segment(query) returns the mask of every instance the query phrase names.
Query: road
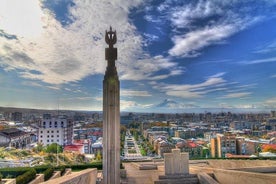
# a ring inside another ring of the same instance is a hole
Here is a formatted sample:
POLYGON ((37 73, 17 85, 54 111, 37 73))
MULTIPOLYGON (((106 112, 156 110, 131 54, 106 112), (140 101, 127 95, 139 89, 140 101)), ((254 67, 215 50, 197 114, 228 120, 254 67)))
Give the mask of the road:
POLYGON ((134 138, 131 134, 129 130, 128 129, 125 137, 124 152, 124 160, 141 160, 150 159, 147 157, 145 157, 141 155, 139 146, 138 145, 134 138))

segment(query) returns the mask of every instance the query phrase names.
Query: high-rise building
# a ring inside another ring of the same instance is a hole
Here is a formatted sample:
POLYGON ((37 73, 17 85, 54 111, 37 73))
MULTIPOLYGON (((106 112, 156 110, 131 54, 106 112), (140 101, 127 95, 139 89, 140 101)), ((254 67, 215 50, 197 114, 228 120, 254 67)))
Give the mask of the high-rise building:
POLYGON ((211 153, 212 157, 217 157, 222 158, 220 157, 225 157, 225 154, 228 153, 233 154, 237 154, 236 137, 232 135, 229 135, 217 134, 216 138, 212 138, 211 141, 211 153))
POLYGON ((73 121, 64 117, 60 116, 57 118, 46 118, 39 122, 38 135, 38 142, 43 144, 44 145, 48 145, 54 143, 56 143, 63 146, 65 145, 72 144, 73 138, 73 121))
POLYGON ((276 111, 271 111, 271 117, 275 117, 276 119, 276 111))
POLYGON ((22 113, 20 112, 13 112, 12 115, 11 120, 13 121, 17 121, 18 122, 22 121, 22 113))

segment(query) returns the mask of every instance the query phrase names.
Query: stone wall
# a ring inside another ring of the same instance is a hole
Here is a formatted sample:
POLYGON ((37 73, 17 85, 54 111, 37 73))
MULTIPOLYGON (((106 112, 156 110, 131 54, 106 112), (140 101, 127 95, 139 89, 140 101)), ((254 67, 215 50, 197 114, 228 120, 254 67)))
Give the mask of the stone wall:
MULTIPOLYGON (((16 184, 16 179, 2 179, 2 182, 5 184, 16 184)), ((1 180, 0 182, 1 184, 1 180)))
POLYGON ((215 180, 211 177, 211 176, 204 172, 199 172, 197 175, 198 179, 200 184, 220 184, 215 180))
POLYGON ((49 180, 61 177, 61 171, 55 171, 52 176, 49 180))
POLYGON ((63 175, 64 176, 68 175, 72 173, 72 169, 70 168, 66 168, 66 169, 63 175))
POLYGON ((275 166, 276 164, 276 160, 209 160, 207 161, 210 166, 214 168, 223 169, 235 169, 251 167, 266 166, 275 166))
POLYGON ((42 182, 44 182, 44 174, 37 174, 35 179, 30 182, 29 184, 38 184, 42 182))
POLYGON ((266 174, 247 172, 233 170, 215 169, 214 170, 214 176, 217 181, 221 184, 231 184, 242 183, 259 184, 263 183, 268 184, 275 184, 276 179, 276 175, 272 174, 266 174))
POLYGON ((274 166, 267 167, 269 166, 261 166, 257 167, 251 167, 236 169, 237 170, 248 172, 264 173, 276 173, 276 166, 272 167, 274 166))
POLYGON ((97 169, 86 169, 79 172, 74 173, 61 177, 52 180, 46 181, 48 182, 43 182, 43 184, 85 184, 87 183, 92 184, 96 184, 97 176, 97 169))

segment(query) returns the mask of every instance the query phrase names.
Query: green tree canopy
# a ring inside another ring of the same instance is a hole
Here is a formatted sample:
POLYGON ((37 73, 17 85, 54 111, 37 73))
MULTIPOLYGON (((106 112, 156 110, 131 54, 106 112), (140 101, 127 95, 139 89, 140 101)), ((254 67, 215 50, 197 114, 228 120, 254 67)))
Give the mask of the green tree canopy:
POLYGON ((49 153, 59 153, 63 152, 62 146, 61 146, 56 143, 53 143, 49 145, 46 147, 46 152, 49 153))

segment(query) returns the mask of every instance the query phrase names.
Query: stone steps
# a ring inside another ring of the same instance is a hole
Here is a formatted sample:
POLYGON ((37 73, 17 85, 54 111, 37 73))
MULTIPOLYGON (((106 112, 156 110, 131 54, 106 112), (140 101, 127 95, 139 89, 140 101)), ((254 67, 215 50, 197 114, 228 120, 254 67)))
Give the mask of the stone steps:
POLYGON ((199 182, 199 181, 196 174, 181 174, 177 175, 161 175, 159 176, 159 180, 154 182, 154 184, 198 184, 199 182))
POLYGON ((197 174, 178 174, 176 175, 159 175, 159 179, 175 179, 190 178, 197 178, 197 174))
POLYGON ((154 184, 197 184, 199 183, 198 178, 180 178, 182 179, 177 178, 179 179, 165 179, 159 180, 154 182, 154 184))

